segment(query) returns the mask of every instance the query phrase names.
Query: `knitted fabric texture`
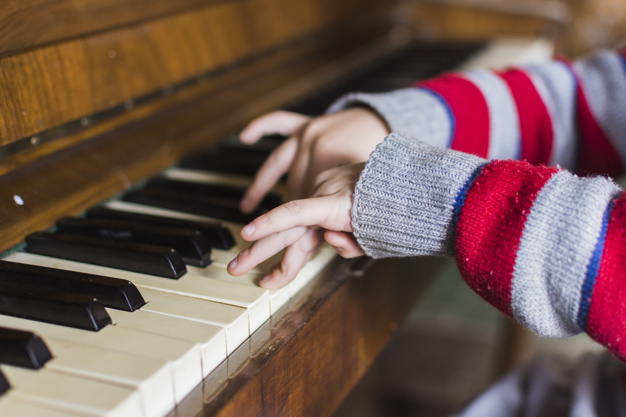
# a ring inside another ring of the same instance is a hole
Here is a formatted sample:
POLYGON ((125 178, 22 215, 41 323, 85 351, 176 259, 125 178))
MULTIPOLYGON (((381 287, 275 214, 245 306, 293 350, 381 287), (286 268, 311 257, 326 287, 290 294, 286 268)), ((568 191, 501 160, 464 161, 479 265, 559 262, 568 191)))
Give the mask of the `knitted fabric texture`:
POLYGON ((453 255, 453 238, 452 221, 454 213, 454 203, 459 190, 467 179, 483 162, 480 158, 433 147, 427 147, 398 133, 392 133, 372 154, 356 186, 352 214, 354 234, 362 248, 371 256, 376 258, 394 256, 453 255))
POLYGON ((615 52, 602 52, 589 58, 572 63, 555 61, 498 72, 481 69, 445 75, 431 80, 417 82, 414 87, 383 94, 353 93, 341 98, 329 108, 329 113, 353 106, 365 106, 377 112, 394 131, 400 131, 431 145, 447 147, 490 159, 522 159, 534 164, 557 165, 582 174, 621 174, 626 163, 626 99, 626 60, 623 55, 615 52))
POLYGON ((580 178, 564 170, 517 161, 489 161, 464 153, 434 147, 394 132, 372 154, 356 186, 352 214, 355 237, 367 254, 374 257, 428 255, 454 255, 464 280, 487 301, 539 334, 561 338, 584 330, 624 359, 626 347, 620 340, 626 333, 626 304, 619 297, 626 294, 626 284, 619 269, 626 261, 617 253, 626 243, 626 234, 621 231, 626 222, 626 198, 610 179, 599 177, 580 178))
POLYGON ((567 336, 584 330, 624 360, 626 355, 626 198, 609 179, 600 177, 578 178, 560 167, 584 174, 619 175, 626 165, 626 53, 602 52, 574 63, 555 61, 502 71, 473 70, 418 82, 411 88, 383 94, 352 94, 338 100, 328 111, 361 105, 375 110, 395 132, 380 145, 372 155, 356 187, 352 216, 355 235, 367 254, 374 256, 454 255, 464 279, 482 298, 543 336, 567 336), (462 154, 440 149, 445 147, 466 152, 462 154), (529 162, 483 160, 520 159, 529 162))

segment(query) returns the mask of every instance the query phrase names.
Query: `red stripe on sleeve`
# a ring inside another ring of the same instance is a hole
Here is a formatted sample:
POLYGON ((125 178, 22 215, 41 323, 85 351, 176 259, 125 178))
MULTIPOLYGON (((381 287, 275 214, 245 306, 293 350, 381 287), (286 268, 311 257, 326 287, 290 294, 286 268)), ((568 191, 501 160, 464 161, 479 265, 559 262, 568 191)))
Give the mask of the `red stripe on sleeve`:
POLYGON ((565 60, 561 59, 570 69, 576 78, 577 84, 577 116, 578 126, 581 137, 579 141, 577 172, 584 175, 591 174, 603 174, 615 177, 621 175, 622 171, 622 164, 618 153, 596 120, 590 108, 587 96, 580 79, 573 69, 571 63, 565 60))
POLYGON ((616 202, 611 214, 607 230, 602 258, 592 294, 587 326, 587 331, 590 336, 605 346, 623 360, 626 360, 626 209, 626 194, 623 193, 616 202))
POLYGON ((477 86, 470 81, 455 74, 448 74, 441 77, 418 84, 419 88, 425 88, 438 94, 448 105, 453 117, 454 131, 450 148, 482 157, 487 157, 489 145, 489 114, 486 100, 477 86))
POLYGON ((553 130, 552 121, 546 106, 530 78, 524 71, 514 69, 499 74, 508 86, 516 104, 520 124, 521 142, 521 159, 526 160, 533 164, 549 164, 553 141, 553 130))
POLYGON ((485 166, 469 191, 458 221, 455 242, 457 263, 464 279, 480 296, 506 314, 511 316, 511 288, 514 266, 520 241, 527 216, 539 191, 558 169, 544 166, 535 167, 528 163, 519 161, 495 161, 485 166))

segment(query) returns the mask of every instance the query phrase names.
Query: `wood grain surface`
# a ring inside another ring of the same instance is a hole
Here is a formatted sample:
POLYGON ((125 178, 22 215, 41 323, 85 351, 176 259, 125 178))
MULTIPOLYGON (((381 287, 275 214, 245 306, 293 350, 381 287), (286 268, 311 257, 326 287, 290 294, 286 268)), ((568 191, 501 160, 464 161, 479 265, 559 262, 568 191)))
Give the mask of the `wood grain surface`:
POLYGON ((22 1, 4 1, 0 6, 0 56, 7 56, 26 49, 34 49, 43 45, 57 43, 73 38, 84 37, 92 34, 143 22, 153 19, 213 4, 239 0, 179 0, 175 1, 161 0, 24 0, 22 1))
MULTIPOLYGON (((377 3, 372 0, 332 2, 328 0, 249 0, 245 1, 216 2, 205 7, 163 16, 133 25, 110 29, 90 35, 31 49, 0 59, 0 88, 4 97, 0 104, 0 146, 122 104, 127 100, 158 91, 198 75, 231 65, 248 57, 327 28, 350 16, 375 13, 375 9, 363 6, 377 3)), ((98 2, 75 1, 72 7, 79 8, 81 4, 98 2)))
MULTIPOLYGON (((227 88, 203 90, 203 84, 196 85, 201 93, 181 92, 190 95, 181 103, 174 101, 150 115, 58 152, 40 158, 0 176, 0 232, 3 238, 0 244, 0 250, 5 250, 21 242, 27 234, 50 227, 60 217, 76 214, 130 187, 138 181, 154 174, 178 161, 181 156, 208 145, 239 128, 252 118, 270 110, 275 109, 340 79, 365 57, 372 59, 372 50, 354 52, 354 46, 363 44, 364 38, 360 37, 349 42, 338 42, 334 39, 329 39, 304 56, 296 54, 285 60, 281 66, 262 69, 250 77, 249 68, 242 67, 208 83, 231 83, 227 88), (16 195, 24 202, 20 205, 15 202, 16 195)), ((392 51, 393 47, 384 38, 369 42, 381 56, 392 51)), ((376 35, 368 30, 368 36, 376 35)))

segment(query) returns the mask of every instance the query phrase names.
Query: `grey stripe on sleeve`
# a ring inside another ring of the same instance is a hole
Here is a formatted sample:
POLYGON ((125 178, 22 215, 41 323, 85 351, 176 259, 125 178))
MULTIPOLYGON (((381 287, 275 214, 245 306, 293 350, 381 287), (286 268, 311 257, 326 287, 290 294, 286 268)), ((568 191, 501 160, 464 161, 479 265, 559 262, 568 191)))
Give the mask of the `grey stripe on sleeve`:
POLYGON ((550 165, 558 165, 570 170, 575 170, 576 150, 575 102, 576 94, 576 83, 572 73, 564 63, 558 62, 552 62, 546 64, 530 66, 525 69, 546 106, 551 118, 554 136, 552 153, 550 157, 550 165))
POLYGON ((619 153, 622 161, 626 161, 626 69, 620 57, 615 52, 602 52, 587 60, 577 61, 574 65, 574 69, 578 73, 585 91, 587 100, 594 116, 609 139, 619 153))
POLYGON ((471 155, 427 145, 398 133, 392 133, 373 152, 356 186, 352 211, 352 223, 356 239, 367 254, 375 258, 426 255, 453 255, 453 232, 452 228, 453 206, 459 190, 477 167, 484 163, 484 159, 471 155))
POLYGON ((485 69, 475 69, 460 74, 473 83, 481 92, 486 101, 489 117, 489 140, 488 159, 519 159, 521 143, 519 120, 516 105, 508 87, 502 79, 493 72, 485 69))
POLYGON ((610 179, 599 177, 577 177, 566 171, 559 171, 546 183, 537 196, 525 223, 515 263, 511 291, 512 311, 515 318, 536 333, 552 337, 564 337, 579 333, 577 321, 581 292, 588 266, 601 231, 604 212, 609 202, 620 190, 610 179))

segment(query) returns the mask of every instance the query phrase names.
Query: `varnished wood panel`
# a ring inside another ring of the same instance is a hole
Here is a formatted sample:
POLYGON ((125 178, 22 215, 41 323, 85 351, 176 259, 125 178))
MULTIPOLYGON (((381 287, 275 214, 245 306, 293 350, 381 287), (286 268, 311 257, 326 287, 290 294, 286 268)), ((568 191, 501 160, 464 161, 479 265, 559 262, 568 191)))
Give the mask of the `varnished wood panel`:
MULTIPOLYGON (((233 82, 232 87, 214 90, 174 107, 164 107, 149 117, 139 120, 60 152, 45 157, 0 176, 0 234, 4 237, 0 243, 0 251, 22 242, 26 234, 49 227, 60 217, 76 214, 176 162, 182 155, 220 138, 238 128, 257 115, 279 107, 342 77, 363 59, 363 52, 349 53, 355 43, 344 44, 331 38, 328 42, 321 44, 307 56, 294 56, 278 68, 262 71, 252 78, 245 68, 223 74, 225 78, 212 80, 207 83, 233 82), (15 194, 25 202, 22 206, 14 202, 15 194), (242 78, 237 78, 237 72, 242 72, 242 78)), ((392 52, 393 46, 384 39, 371 42, 380 55, 392 52)), ((372 58, 370 49, 366 57, 372 58)), ((363 38, 352 41, 361 43, 363 38)))
POLYGON ((139 97, 215 69, 226 66, 295 38, 305 36, 348 16, 353 17, 376 12, 363 6, 372 1, 346 0, 336 7, 331 1, 300 0, 249 0, 216 4, 200 9, 162 18, 137 25, 44 47, 0 59, 0 88, 4 94, 0 105, 0 146, 123 103, 130 98, 139 97))
POLYGON ((46 44, 58 43, 68 39, 88 36, 95 33, 122 27, 173 14, 214 3, 243 0, 178 0, 174 1, 164 0, 22 0, 20 1, 4 1, 0 7, 0 56, 6 56, 25 49, 34 49, 46 44))

